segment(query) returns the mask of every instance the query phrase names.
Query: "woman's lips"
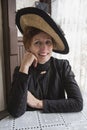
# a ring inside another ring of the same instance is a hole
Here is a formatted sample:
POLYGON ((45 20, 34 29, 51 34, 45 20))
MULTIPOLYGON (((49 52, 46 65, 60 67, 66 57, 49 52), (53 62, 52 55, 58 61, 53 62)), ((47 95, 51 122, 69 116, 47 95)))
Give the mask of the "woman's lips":
POLYGON ((43 53, 45 54, 42 53, 37 55, 44 57, 48 55, 50 53, 43 53))

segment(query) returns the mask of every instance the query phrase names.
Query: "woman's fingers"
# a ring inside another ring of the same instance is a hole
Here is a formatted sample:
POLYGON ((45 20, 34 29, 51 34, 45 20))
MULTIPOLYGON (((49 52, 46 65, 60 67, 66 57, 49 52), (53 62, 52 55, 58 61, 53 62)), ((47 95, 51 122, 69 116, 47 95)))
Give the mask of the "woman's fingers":
POLYGON ((20 70, 18 71, 28 74, 29 67, 30 67, 33 63, 35 68, 37 65, 37 58, 34 54, 30 52, 26 52, 24 55, 24 56, 21 63, 20 70))
POLYGON ((23 64, 28 66, 29 67, 34 63, 35 68, 37 64, 37 58, 34 54, 30 52, 26 52, 23 59, 23 64))
POLYGON ((35 54, 30 51, 27 52, 30 53, 34 56, 33 64, 35 66, 33 67, 37 67, 38 60, 35 54))
POLYGON ((31 92, 28 91, 27 96, 27 101, 28 105, 34 108, 35 108, 37 103, 37 99, 33 96, 31 92))
POLYGON ((32 107, 35 108, 42 109, 43 107, 43 101, 38 99, 35 97, 33 95, 29 90, 27 93, 27 104, 32 107))
POLYGON ((37 64, 38 62, 36 57, 33 62, 34 67, 37 67, 37 64))

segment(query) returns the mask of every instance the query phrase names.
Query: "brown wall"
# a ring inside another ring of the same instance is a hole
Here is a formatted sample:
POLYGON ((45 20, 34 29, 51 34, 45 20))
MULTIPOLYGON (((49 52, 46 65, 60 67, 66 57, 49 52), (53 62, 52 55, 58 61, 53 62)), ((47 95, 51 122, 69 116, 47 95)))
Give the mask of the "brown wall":
POLYGON ((1 12, 2 14, 1 5, 1 0, 0 1, 0 111, 4 110, 5 108, 5 90, 4 81, 5 83, 4 74, 4 61, 3 58, 4 60, 3 47, 3 40, 2 27, 2 16, 1 12))

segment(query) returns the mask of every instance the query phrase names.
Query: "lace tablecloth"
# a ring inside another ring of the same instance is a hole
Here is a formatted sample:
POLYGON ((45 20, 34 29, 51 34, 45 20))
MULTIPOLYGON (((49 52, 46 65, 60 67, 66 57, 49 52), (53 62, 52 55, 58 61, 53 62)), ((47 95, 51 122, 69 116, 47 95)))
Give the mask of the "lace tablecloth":
POLYGON ((27 112, 25 114, 18 118, 14 118, 11 116, 10 115, 6 117, 0 121, 0 130, 87 130, 87 97, 85 97, 84 100, 84 107, 82 111, 77 113, 56 113, 48 114, 44 114, 39 111, 27 112))

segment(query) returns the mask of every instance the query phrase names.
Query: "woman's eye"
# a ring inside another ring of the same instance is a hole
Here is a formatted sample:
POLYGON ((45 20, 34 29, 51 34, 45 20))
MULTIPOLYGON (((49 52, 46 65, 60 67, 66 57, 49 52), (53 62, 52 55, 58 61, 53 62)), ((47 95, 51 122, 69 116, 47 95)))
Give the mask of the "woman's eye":
POLYGON ((41 44, 40 41, 37 41, 33 43, 36 45, 40 45, 41 44))
POLYGON ((48 45, 52 45, 52 40, 47 40, 46 43, 48 45))

